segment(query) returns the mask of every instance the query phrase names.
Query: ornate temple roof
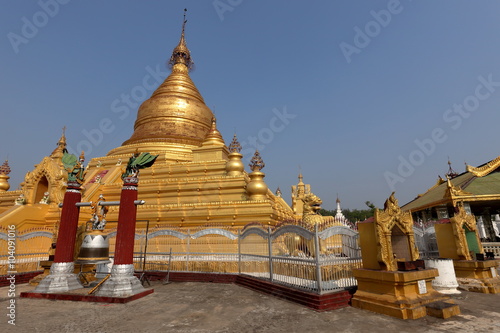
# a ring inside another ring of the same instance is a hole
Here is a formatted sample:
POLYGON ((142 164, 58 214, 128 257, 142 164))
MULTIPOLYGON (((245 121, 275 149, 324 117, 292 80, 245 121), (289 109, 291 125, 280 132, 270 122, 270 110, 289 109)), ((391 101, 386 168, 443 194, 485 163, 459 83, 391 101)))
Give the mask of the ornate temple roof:
POLYGON ((449 177, 445 180, 440 177, 434 186, 430 188, 424 193, 419 195, 413 200, 402 207, 405 210, 417 211, 438 205, 461 200, 470 202, 477 201, 500 200, 500 157, 497 158, 477 167, 467 166, 467 171, 453 177, 449 177))

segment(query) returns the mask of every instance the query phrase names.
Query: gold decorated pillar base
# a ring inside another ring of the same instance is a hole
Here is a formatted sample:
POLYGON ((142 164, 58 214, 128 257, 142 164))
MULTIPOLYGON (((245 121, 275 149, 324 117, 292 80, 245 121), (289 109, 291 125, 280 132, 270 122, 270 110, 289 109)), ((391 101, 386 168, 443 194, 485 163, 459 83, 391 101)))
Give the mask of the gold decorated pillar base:
POLYGON ((500 278, 497 272, 498 262, 494 260, 479 261, 471 260, 454 260, 454 266, 457 279, 460 288, 469 291, 475 292, 496 294, 500 293, 500 278))
POLYGON ((438 274, 437 269, 430 269, 410 271, 387 271, 368 269, 354 269, 353 274, 358 282, 358 288, 352 299, 352 306, 358 308, 395 317, 402 319, 416 319, 426 316, 427 314, 443 318, 447 318, 460 313, 459 306, 451 302, 449 297, 439 293, 432 288, 432 281, 438 274))

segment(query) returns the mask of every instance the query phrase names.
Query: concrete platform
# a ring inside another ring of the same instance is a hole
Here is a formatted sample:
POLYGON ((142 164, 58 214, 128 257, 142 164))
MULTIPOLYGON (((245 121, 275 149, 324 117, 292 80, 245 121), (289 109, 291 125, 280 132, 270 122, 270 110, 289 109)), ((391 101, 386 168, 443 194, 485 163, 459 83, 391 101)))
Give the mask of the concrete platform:
POLYGON ((28 284, 16 286, 15 310, 16 314, 16 328, 8 324, 6 314, 10 300, 7 287, 0 288, 0 314, 4 319, 0 321, 0 332, 108 332, 137 332, 202 333, 217 332, 221 333, 238 332, 284 332, 288 333, 301 332, 363 332, 378 333, 399 332, 403 333, 452 332, 500 332, 500 294, 475 293, 466 291, 451 297, 461 310, 461 314, 448 319, 441 319, 429 316, 409 321, 350 307, 346 307, 331 311, 319 312, 295 303, 251 290, 235 284, 188 282, 174 282, 163 286, 160 281, 151 283, 155 293, 126 304, 58 301, 43 299, 20 298, 19 293, 34 289, 28 284))

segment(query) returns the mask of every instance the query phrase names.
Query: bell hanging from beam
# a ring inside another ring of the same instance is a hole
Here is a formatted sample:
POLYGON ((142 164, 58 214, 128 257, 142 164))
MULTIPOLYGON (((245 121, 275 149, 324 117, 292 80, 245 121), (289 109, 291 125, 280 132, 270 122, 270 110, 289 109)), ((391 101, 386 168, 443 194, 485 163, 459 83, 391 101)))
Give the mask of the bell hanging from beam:
POLYGON ((104 201, 104 197, 100 194, 98 203, 91 203, 92 217, 88 224, 92 223, 92 227, 91 230, 85 233, 79 253, 75 263, 80 264, 92 264, 105 263, 109 262, 109 235, 104 234, 104 230, 106 223, 105 217, 108 209, 106 206, 100 205, 104 201))

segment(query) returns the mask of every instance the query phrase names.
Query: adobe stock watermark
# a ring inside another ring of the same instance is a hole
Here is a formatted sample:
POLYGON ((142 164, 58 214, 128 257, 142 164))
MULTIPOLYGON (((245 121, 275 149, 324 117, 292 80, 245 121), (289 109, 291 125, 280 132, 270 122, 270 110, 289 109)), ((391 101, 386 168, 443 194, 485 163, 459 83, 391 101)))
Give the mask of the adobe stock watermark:
POLYGON ((226 12, 231 12, 244 1, 242 0, 213 0, 212 4, 221 22, 222 21, 224 20, 224 16, 226 12))
POLYGON ((8 225, 7 242, 7 256, 7 265, 8 269, 7 273, 8 275, 7 280, 9 283, 9 288, 7 291, 7 296, 9 300, 8 304, 7 309, 8 324, 15 325, 16 317, 16 277, 15 273, 17 273, 16 268, 16 225, 8 225))
POLYGON ((47 25, 51 18, 53 18, 60 12, 60 5, 64 5, 70 2, 70 0, 39 0, 37 3, 41 10, 37 11, 30 17, 23 16, 21 19, 21 28, 20 33, 10 32, 6 35, 15 53, 18 54, 20 45, 29 43, 29 41, 36 37, 41 29, 47 25))
MULTIPOLYGON (((425 161, 427 157, 431 156, 436 150, 437 146, 447 141, 448 137, 445 130, 441 126, 433 129, 428 137, 421 140, 417 139, 413 141, 416 146, 406 157, 399 155, 398 158, 399 164, 396 172, 385 171, 384 177, 391 191, 395 191, 396 184, 400 183, 404 183, 406 179, 413 175, 417 167, 422 165, 425 161)), ((462 125, 464 119, 468 119, 473 113, 479 109, 481 102, 489 98, 496 90, 500 85, 500 81, 493 81, 493 74, 488 74, 486 78, 483 76, 476 77, 479 83, 474 89, 474 93, 465 97, 461 104, 455 104, 450 108, 444 111, 442 118, 445 123, 454 131, 458 130, 462 125)))
POLYGON ((381 33, 383 28, 387 28, 391 22, 394 16, 399 14, 404 10, 400 0, 389 0, 387 4, 386 9, 382 9, 378 11, 372 10, 371 9, 370 14, 373 18, 364 25, 363 29, 356 25, 353 29, 355 33, 352 44, 342 41, 339 46, 348 64, 352 63, 352 56, 355 54, 360 54, 371 42, 375 38, 381 33))
POLYGON ((282 132, 290 123, 294 119, 298 116, 287 112, 287 106, 283 106, 281 110, 274 108, 272 110, 273 117, 269 120, 268 127, 261 128, 256 136, 248 136, 246 140, 241 141, 242 151, 240 152, 244 157, 247 165, 250 161, 256 149, 262 152, 268 144, 269 145, 274 139, 276 134, 282 132))
MULTIPOLYGON (((154 68, 147 65, 145 69, 146 73, 143 78, 141 84, 137 85, 130 89, 129 93, 123 93, 111 103, 110 108, 111 112, 117 116, 119 120, 123 121, 128 118, 132 111, 137 110, 139 104, 147 98, 165 79, 169 73, 161 69, 159 64, 154 68)), ((105 136, 114 132, 116 128, 115 123, 116 119, 114 120, 109 117, 103 117, 97 122, 96 127, 90 129, 84 128, 81 132, 85 139, 79 141, 76 146, 76 150, 72 147, 68 145, 68 151, 74 154, 78 154, 83 150, 87 156, 90 156, 94 148, 99 146, 104 140, 105 136)))

